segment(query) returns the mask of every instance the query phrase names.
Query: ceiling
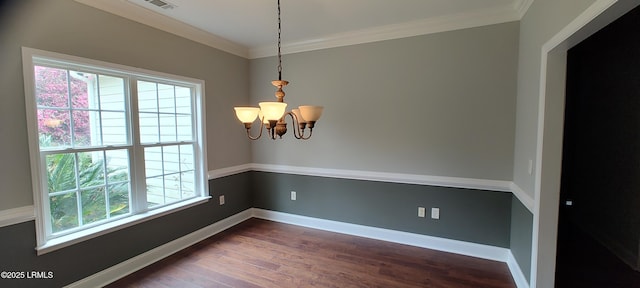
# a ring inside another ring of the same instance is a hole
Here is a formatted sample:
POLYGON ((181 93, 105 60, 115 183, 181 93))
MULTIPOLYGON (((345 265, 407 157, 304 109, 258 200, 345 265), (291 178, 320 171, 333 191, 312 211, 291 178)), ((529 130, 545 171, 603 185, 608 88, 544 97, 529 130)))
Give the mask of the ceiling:
MULTIPOLYGON (((305 51, 420 35, 438 32, 519 20, 533 0, 281 0, 282 33, 283 53, 305 51)), ((276 51, 277 29, 277 0, 77 0, 76 1, 225 51, 248 58, 256 58, 274 55, 276 51), (149 2, 161 5, 168 4, 163 9, 149 2)))

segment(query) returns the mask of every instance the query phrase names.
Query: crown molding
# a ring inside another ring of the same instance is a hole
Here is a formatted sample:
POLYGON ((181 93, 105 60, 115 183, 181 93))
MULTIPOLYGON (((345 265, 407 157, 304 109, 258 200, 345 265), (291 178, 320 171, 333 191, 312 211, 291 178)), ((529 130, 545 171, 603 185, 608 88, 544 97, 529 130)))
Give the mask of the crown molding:
MULTIPOLYGON (((330 35, 326 37, 311 39, 283 44, 282 49, 282 54, 287 54, 332 48, 395 39, 424 35, 469 28, 516 21, 520 20, 519 12, 510 5, 508 6, 491 9, 476 10, 472 12, 449 15, 410 22, 383 26, 330 35)), ((263 46, 249 49, 249 59, 267 57, 276 55, 275 50, 273 46, 263 46)), ((518 0, 521 1, 533 1, 531 0, 518 0)))
MULTIPOLYGON (((374 42, 436 33, 514 21, 520 20, 534 0, 515 0, 512 5, 495 8, 443 16, 405 23, 377 27, 330 35, 325 37, 308 39, 301 41, 286 43, 282 46, 282 54, 288 54, 374 42)), ((274 56, 276 54, 273 45, 248 48, 239 44, 163 15, 144 8, 124 0, 73 0, 79 3, 93 7, 125 18, 232 54, 245 58, 251 59, 274 56)))
POLYGON ((130 20, 182 37, 244 58, 248 58, 248 48, 228 40, 161 14, 149 10, 124 0, 75 0, 76 2, 123 17, 130 20))

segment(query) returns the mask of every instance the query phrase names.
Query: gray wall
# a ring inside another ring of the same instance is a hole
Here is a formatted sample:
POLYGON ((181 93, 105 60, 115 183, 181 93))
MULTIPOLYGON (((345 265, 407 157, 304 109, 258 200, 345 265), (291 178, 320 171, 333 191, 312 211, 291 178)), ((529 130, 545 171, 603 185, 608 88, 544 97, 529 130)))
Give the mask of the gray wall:
POLYGON ((538 106, 540 90, 541 52, 542 46, 594 2, 594 0, 567 0, 563 1, 549 0, 535 0, 520 22, 520 31, 517 88, 517 111, 513 173, 513 181, 534 199, 534 192, 535 172, 532 176, 528 174, 529 160, 536 161, 536 150, 538 122, 538 106))
POLYGON ((232 106, 242 104, 248 104, 249 61, 245 59, 179 37, 69 0, 41 1, 36 0, 14 1, 3 3, 0 21, 0 97, 2 101, 0 111, 0 130, 0 157, 5 165, 0 165, 0 211, 33 204, 32 196, 26 124, 24 88, 22 73, 21 46, 23 46, 184 76, 205 80, 207 129, 208 133, 208 169, 221 168, 251 162, 250 144, 245 140, 241 124, 236 121, 232 106))
POLYGON ((530 281, 532 242, 533 215, 515 196, 512 198, 510 220, 511 218, 510 233, 510 249, 512 253, 527 281, 530 281))
POLYGON ((251 179, 254 203, 253 207, 331 220, 421 234, 494 246, 510 248, 511 207, 512 195, 506 192, 499 192, 404 184, 342 179, 261 172, 252 172, 251 179), (440 220, 434 220, 429 217, 431 206, 440 208, 440 220), (427 218, 417 218, 417 210, 419 206, 427 208, 427 218), (290 200, 290 191, 297 191, 297 201, 290 200))
MULTIPOLYGON (((323 117, 319 122, 311 140, 301 143, 288 135, 277 142, 264 139, 253 143, 253 161, 257 163, 340 169, 388 172, 499 180, 512 180, 512 175, 519 22, 506 23, 421 36, 293 54, 283 55, 283 78, 292 82, 286 89, 285 101, 294 106, 308 103, 326 106, 323 117)), ((250 60, 250 93, 252 102, 273 101, 274 89, 269 82, 277 77, 275 57, 250 60)))
POLYGON ((120 230, 42 255, 37 256, 34 247, 36 246, 35 223, 31 221, 0 228, 0 271, 38 271, 53 272, 53 279, 0 279, 0 287, 61 287, 82 279, 178 238, 245 210, 251 207, 249 184, 250 173, 243 173, 210 181, 212 201, 120 230), (225 195, 225 205, 219 206, 216 199, 221 194, 225 195))

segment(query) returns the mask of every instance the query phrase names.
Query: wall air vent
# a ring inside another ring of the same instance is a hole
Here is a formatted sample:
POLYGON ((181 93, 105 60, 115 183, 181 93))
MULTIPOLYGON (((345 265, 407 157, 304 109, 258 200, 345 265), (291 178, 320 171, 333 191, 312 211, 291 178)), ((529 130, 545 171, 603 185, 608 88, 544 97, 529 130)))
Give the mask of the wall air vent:
POLYGON ((178 7, 177 6, 166 1, 160 0, 144 0, 154 5, 163 9, 172 9, 176 7, 178 7))

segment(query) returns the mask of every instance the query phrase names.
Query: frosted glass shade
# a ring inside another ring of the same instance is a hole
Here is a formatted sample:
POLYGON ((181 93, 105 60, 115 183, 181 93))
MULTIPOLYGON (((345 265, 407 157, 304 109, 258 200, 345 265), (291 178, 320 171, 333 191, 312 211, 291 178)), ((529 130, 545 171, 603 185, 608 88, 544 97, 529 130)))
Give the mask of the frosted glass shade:
POLYGON ((263 119, 263 124, 267 124, 270 122, 265 118, 264 117, 264 116, 261 110, 258 115, 258 119, 263 119))
POLYGON ((300 125, 301 124, 306 123, 306 121, 302 116, 302 114, 301 114, 299 109, 292 109, 292 113, 294 113, 300 125))
POLYGON ((307 122, 313 122, 318 121, 322 114, 323 108, 322 106, 299 106, 299 109, 302 116, 307 122))
POLYGON ((251 123, 255 120, 258 115, 260 111, 260 109, 256 107, 234 107, 236 114, 237 118, 243 123, 251 123))
POLYGON ((282 102, 260 102, 259 104, 262 112, 264 116, 265 120, 278 120, 284 115, 287 104, 282 102))

